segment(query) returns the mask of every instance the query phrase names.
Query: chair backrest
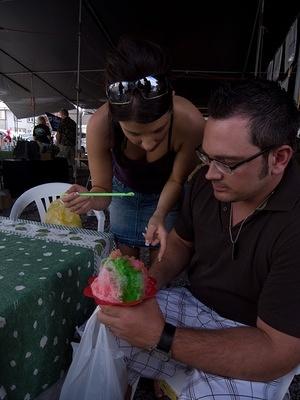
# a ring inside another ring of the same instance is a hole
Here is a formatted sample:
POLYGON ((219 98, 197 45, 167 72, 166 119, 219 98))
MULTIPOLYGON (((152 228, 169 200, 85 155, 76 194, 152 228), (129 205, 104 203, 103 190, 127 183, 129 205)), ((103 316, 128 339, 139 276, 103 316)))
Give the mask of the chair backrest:
MULTIPOLYGON (((20 196, 18 197, 13 206, 10 213, 10 219, 14 220, 18 219, 23 211, 30 203, 35 202, 38 209, 39 214, 41 222, 45 221, 46 212, 51 202, 61 197, 63 193, 67 191, 72 185, 68 183, 54 182, 52 183, 48 183, 36 186, 26 191, 20 196)), ((104 228, 105 218, 103 211, 93 210, 98 222, 98 231, 103 232, 104 228)))

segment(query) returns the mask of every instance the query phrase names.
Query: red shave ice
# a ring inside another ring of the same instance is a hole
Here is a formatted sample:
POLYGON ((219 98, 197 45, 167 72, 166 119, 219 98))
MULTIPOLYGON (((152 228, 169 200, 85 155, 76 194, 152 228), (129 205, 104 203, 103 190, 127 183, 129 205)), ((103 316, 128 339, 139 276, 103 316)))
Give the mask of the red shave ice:
POLYGON ((125 256, 121 254, 120 250, 116 250, 111 253, 109 257, 105 259, 100 269, 99 275, 93 279, 89 286, 84 291, 85 295, 94 298, 97 304, 124 305, 133 305, 138 303, 149 297, 153 297, 156 292, 156 283, 154 279, 148 275, 148 272, 143 263, 143 262, 133 257, 125 256))

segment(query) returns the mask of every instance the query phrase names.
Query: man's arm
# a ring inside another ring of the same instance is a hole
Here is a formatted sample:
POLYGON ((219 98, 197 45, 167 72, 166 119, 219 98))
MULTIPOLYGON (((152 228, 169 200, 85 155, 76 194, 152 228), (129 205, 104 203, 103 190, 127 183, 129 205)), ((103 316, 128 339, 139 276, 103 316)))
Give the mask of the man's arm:
POLYGON ((157 281, 158 289, 166 285, 182 271, 188 264, 191 258, 193 247, 192 243, 183 240, 176 232, 174 228, 168 236, 166 251, 162 261, 157 261, 151 266, 150 271, 150 275, 154 277, 157 281))
MULTIPOLYGON (((203 329, 177 328, 175 334, 171 350, 172 358, 185 364, 211 374, 244 380, 263 381, 273 380, 286 374, 300 363, 300 339, 280 332, 258 319, 256 327, 240 327, 220 329, 203 329)), ((157 345, 164 326, 164 318, 155 299, 151 299, 132 307, 102 306, 98 314, 100 321, 109 326, 112 332, 117 336, 125 340, 134 346, 142 348, 149 349, 157 345)))
POLYGON ((50 144, 51 142, 51 138, 52 140, 50 128, 47 126, 46 127, 46 135, 49 140, 50 144))
POLYGON ((286 374, 300 363, 300 339, 295 337, 290 336, 274 329, 259 319, 257 321, 257 327, 244 327, 230 328, 217 330, 177 328, 172 347, 172 357, 177 360, 183 363, 212 374, 245 380, 264 381, 275 379, 286 374))
POLYGON ((61 142, 61 133, 58 129, 56 135, 56 143, 58 146, 61 142))

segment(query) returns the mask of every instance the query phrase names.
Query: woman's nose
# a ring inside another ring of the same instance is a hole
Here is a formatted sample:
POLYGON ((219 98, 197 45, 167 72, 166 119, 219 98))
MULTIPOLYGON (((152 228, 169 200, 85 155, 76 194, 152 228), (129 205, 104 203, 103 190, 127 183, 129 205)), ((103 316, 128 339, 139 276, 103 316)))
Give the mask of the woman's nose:
POLYGON ((153 149, 156 145, 156 142, 152 141, 151 142, 147 141, 145 142, 144 140, 141 144, 141 146, 145 151, 149 151, 153 149))

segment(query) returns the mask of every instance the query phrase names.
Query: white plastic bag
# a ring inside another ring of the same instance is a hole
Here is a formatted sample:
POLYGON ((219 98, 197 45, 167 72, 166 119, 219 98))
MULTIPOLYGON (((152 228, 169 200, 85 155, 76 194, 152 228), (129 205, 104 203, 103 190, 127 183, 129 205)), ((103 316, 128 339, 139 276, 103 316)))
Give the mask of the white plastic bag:
POLYGON ((112 334, 105 326, 98 321, 97 316, 98 306, 88 321, 79 345, 76 350, 62 389, 60 396, 60 400, 123 400, 127 389, 127 374, 126 365, 123 359, 123 354, 119 349, 112 334))

